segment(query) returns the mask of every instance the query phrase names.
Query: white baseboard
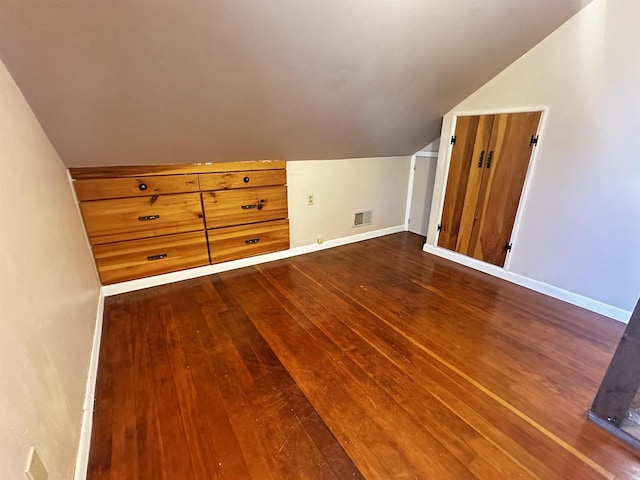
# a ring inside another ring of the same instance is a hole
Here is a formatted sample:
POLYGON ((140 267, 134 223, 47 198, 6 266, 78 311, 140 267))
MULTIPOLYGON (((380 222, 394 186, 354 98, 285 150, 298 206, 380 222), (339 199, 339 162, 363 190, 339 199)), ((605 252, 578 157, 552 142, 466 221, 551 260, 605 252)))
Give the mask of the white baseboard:
POLYGON ((287 250, 211 265, 189 269, 115 284, 103 286, 102 291, 105 296, 110 296, 194 278, 214 274, 282 259, 370 239, 399 232, 406 230, 404 225, 395 226, 325 241, 321 244, 312 244, 291 248, 287 250))
POLYGON ((594 312, 624 323, 628 323, 632 312, 598 301, 564 289, 511 272, 505 270, 501 268, 449 250, 424 244, 423 251, 455 262, 508 281, 524 287, 594 312))
POLYGON ((93 418, 93 410, 95 395, 99 356, 102 330, 103 320, 105 296, 101 288, 99 293, 94 333, 89 366, 83 409, 83 414, 81 432, 74 476, 74 480, 85 480, 87 473, 93 418))

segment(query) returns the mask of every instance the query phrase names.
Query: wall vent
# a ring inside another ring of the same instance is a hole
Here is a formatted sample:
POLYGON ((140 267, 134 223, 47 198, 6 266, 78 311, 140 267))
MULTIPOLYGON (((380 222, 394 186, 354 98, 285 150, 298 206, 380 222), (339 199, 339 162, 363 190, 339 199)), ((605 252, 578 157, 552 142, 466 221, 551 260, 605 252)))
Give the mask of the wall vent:
POLYGON ((372 210, 367 210, 365 211, 355 212, 354 215, 353 227, 358 227, 366 225, 372 225, 372 210))

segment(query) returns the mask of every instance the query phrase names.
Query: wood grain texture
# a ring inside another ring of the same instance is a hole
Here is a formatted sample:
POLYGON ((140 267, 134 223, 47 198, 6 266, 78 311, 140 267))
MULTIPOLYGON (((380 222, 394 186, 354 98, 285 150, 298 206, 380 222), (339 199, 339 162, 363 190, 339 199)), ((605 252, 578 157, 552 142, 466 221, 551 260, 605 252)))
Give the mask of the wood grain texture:
POLYGON ((441 230, 438 237, 438 246, 455 251, 457 244, 468 181, 473 158, 474 147, 480 116, 462 116, 457 119, 455 134, 457 140, 453 147, 448 172, 444 204, 441 219, 441 230))
POLYGON ((207 232, 211 262, 215 263, 253 256, 288 249, 289 245, 289 220, 276 220, 267 222, 209 230, 207 232))
POLYGON ((202 200, 206 218, 206 225, 207 229, 288 218, 287 187, 283 186, 276 187, 266 187, 216 191, 202 193, 202 200))
POLYGON ((148 196, 164 194, 195 192, 199 191, 198 175, 175 175, 173 176, 158 176, 77 180, 73 182, 77 197, 79 201, 98 200, 116 198, 148 196))
POLYGON ((542 112, 529 112, 496 115, 488 149, 493 152, 493 162, 491 168, 485 170, 490 175, 484 175, 483 184, 479 193, 477 219, 473 242, 468 253, 472 257, 500 266, 504 265, 507 253, 504 247, 510 240, 533 148, 530 144, 530 137, 536 134, 542 112))
POLYGON ((190 233, 172 235, 93 246, 94 256, 102 284, 107 284, 155 275, 209 264, 209 257, 205 233, 202 231, 190 233))
POLYGON ((489 152, 489 142, 492 134, 492 130, 494 119, 494 115, 481 115, 478 120, 478 127, 476 133, 466 187, 455 251, 465 254, 469 254, 469 246, 472 234, 477 220, 476 215, 476 211, 478 203, 478 196, 486 169, 485 166, 489 152))
POLYGON ((199 193, 152 196, 147 197, 100 200, 80 203, 80 207, 89 239, 93 245, 165 235, 200 230, 204 229, 202 207, 199 193))
POLYGON ((364 478, 487 479, 632 479, 640 476, 639 458, 584 417, 625 326, 617 322, 420 251, 425 239, 406 232, 254 267, 107 298, 89 472, 89 479, 168 478, 227 478, 231 479, 346 478, 364 478))
POLYGON ((591 412, 612 425, 620 427, 640 388, 640 299, 635 308, 602 382, 591 408, 591 412))
POLYGON ((69 169, 71 177, 74 179, 106 178, 119 177, 131 177, 155 175, 194 174, 203 173, 226 172, 248 170, 261 170, 284 169, 286 166, 286 160, 259 160, 257 161, 246 161, 211 163, 181 164, 155 165, 122 166, 102 167, 74 167, 69 169))
POLYGON ((283 185, 287 183, 286 174, 286 170, 247 171, 205 174, 199 175, 200 187, 202 191, 211 190, 219 190, 265 186, 283 185))

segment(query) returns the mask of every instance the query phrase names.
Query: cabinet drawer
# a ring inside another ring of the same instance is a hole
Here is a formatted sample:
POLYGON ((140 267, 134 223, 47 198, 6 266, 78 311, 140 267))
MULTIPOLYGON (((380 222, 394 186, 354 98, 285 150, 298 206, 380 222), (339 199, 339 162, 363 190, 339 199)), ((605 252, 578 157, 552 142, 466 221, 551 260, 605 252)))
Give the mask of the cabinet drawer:
POLYGON ((173 235, 148 239, 128 241, 92 247, 102 283, 107 284, 160 274, 209 264, 209 259, 205 234, 202 230, 201 232, 173 235))
POLYGON ((249 188, 244 189, 203 192, 202 196, 205 213, 207 228, 213 228, 251 223, 270 220, 287 218, 287 188, 283 186, 273 187, 249 188))
POLYGON ((199 188, 198 175, 170 175, 166 176, 149 176, 120 178, 76 180, 73 184, 79 201, 130 197, 177 193, 197 192, 199 188))
POLYGON ((203 229, 202 211, 199 193, 155 196, 82 202, 80 205, 88 235, 93 245, 128 240, 199 230, 203 229))
POLYGON ((289 249, 289 220, 277 220, 262 223, 208 230, 208 238, 212 264, 281 250, 289 249))
POLYGON ((201 190, 218 190, 242 188, 265 186, 282 185, 286 184, 286 170, 265 170, 263 171, 255 171, 233 172, 205 174, 199 175, 200 186, 201 190))

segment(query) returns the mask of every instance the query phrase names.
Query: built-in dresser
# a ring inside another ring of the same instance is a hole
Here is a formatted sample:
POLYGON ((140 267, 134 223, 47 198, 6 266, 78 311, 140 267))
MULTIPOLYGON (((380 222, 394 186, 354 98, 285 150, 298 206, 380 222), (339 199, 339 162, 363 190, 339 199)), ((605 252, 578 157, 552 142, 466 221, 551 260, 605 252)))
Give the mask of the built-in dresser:
POLYGON ((84 168, 71 168, 70 172, 102 284, 109 284, 272 252, 289 248, 289 230, 285 160, 221 163, 84 168))

